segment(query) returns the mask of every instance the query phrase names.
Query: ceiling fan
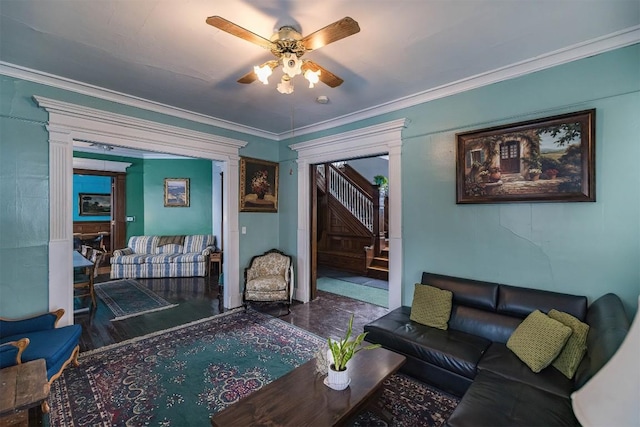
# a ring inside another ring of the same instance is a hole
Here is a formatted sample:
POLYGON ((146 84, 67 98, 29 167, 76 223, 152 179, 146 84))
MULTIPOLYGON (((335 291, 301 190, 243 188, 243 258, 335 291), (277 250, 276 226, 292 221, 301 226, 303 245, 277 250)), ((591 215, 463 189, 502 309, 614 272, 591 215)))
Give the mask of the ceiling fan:
POLYGON ((305 53, 319 48, 359 32, 360 28, 357 22, 349 17, 343 18, 311 34, 304 37, 295 29, 290 26, 283 26, 268 39, 262 37, 219 16, 213 16, 206 19, 207 24, 269 50, 278 59, 267 61, 237 80, 241 83, 248 84, 259 79, 263 84, 268 84, 268 78, 276 67, 282 66, 284 73, 277 88, 280 93, 289 94, 293 92, 293 86, 291 79, 296 75, 304 73, 304 77, 309 81, 311 87, 320 80, 333 89, 343 83, 342 79, 311 60, 301 59, 305 53))

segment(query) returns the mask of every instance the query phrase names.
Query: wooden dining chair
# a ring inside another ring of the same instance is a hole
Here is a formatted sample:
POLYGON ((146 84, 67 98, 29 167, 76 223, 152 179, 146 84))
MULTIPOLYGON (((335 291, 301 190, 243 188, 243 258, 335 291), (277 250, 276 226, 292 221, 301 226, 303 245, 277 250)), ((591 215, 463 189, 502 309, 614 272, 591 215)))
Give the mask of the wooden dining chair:
POLYGON ((95 279, 97 276, 100 263, 103 258, 105 253, 99 250, 84 246, 82 252, 83 256, 92 262, 92 266, 86 268, 84 273, 74 277, 74 297, 83 298, 89 296, 91 297, 92 307, 97 307, 97 303, 94 288, 95 279))

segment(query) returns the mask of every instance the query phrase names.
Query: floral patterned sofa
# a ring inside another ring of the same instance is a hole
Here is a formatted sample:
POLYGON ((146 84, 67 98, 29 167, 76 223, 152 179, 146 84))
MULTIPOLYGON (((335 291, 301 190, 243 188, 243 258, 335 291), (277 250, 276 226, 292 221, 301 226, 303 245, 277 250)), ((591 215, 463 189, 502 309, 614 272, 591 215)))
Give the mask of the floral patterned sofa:
POLYGON ((185 236, 134 236, 130 237, 127 248, 115 250, 111 259, 111 271, 110 275, 111 279, 128 278, 188 277, 206 277, 209 271, 209 255, 216 250, 216 239, 214 235, 187 235, 185 236))

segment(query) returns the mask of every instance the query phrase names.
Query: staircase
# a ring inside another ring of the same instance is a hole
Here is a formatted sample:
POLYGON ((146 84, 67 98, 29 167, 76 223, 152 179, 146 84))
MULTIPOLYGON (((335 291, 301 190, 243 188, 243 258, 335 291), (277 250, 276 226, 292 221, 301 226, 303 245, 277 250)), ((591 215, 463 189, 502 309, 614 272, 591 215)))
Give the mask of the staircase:
POLYGON ((370 263, 367 267, 367 277, 370 277, 382 280, 388 280, 389 274, 389 256, 388 239, 385 239, 385 246, 381 250, 379 256, 373 256, 370 263))
POLYGON ((356 171, 348 166, 338 168, 330 164, 317 166, 318 206, 318 264, 324 265, 383 280, 388 280, 388 241, 385 237, 386 218, 385 213, 385 195, 381 195, 377 187, 369 182, 356 171))

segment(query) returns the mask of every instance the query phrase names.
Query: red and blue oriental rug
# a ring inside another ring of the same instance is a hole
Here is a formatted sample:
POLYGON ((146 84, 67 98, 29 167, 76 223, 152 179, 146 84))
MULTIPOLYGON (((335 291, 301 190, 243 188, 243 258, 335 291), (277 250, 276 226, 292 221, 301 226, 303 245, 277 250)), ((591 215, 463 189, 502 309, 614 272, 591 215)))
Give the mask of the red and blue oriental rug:
MULTIPOLYGON (((312 358, 317 350, 325 344, 324 339, 276 318, 253 311, 239 310, 81 354, 79 367, 69 366, 52 385, 49 401, 51 407, 50 426, 207 426, 211 415, 232 404, 312 358)), ((441 426, 458 402, 456 398, 444 394, 403 375, 394 375, 387 383, 381 399, 384 406, 394 417, 394 425, 416 425, 441 426)), ((355 425, 387 425, 372 414, 364 413, 355 421, 355 425)))

